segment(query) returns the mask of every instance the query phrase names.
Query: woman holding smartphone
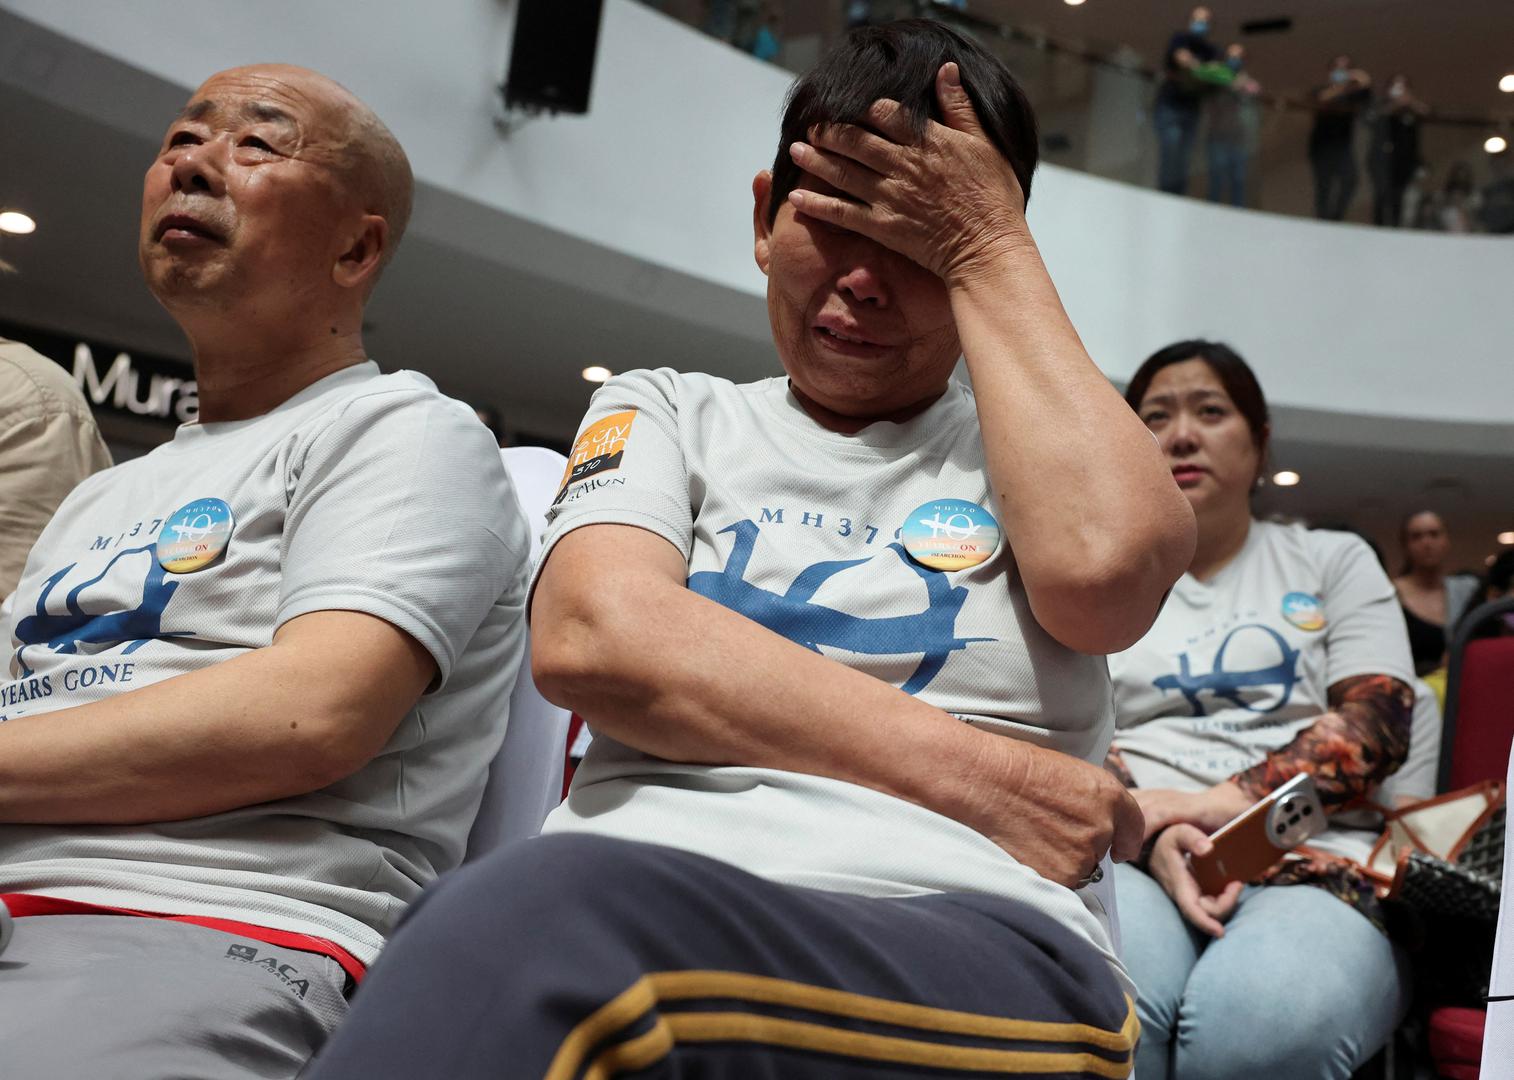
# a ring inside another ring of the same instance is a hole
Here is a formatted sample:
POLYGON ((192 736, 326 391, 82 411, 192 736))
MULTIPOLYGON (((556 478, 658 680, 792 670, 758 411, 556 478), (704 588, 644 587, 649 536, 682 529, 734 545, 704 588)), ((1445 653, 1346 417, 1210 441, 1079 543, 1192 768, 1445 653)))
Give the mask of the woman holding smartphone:
POLYGON ((1232 882, 1216 895, 1203 894, 1187 861, 1210 851, 1208 835, 1300 773, 1310 772, 1327 813, 1371 792, 1403 763, 1409 743, 1413 669, 1395 590, 1367 545, 1357 536, 1257 521, 1249 501, 1262 479, 1270 431, 1265 397, 1247 363, 1223 344, 1187 340, 1149 357, 1131 381, 1126 397, 1162 445, 1178 485, 1196 512, 1198 551, 1152 628, 1133 648, 1110 657, 1118 727, 1106 765, 1132 789, 1145 814, 1149 857, 1141 864, 1116 867, 1125 961, 1138 989, 1143 1034, 1137 1060, 1140 1078, 1347 1077, 1384 1044, 1407 1004, 1406 965, 1386 934, 1371 886, 1338 856, 1365 857, 1372 833, 1335 823, 1309 846, 1326 853, 1281 862, 1253 883, 1232 882))

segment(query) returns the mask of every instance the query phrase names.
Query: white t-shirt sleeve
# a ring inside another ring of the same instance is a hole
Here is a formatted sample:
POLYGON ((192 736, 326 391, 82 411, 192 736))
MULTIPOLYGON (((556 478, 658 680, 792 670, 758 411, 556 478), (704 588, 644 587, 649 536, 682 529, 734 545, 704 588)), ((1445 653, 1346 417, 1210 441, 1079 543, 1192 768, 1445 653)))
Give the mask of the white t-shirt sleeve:
POLYGON ((431 691, 439 689, 492 606, 508 592, 522 590, 529 557, 514 495, 496 445, 468 408, 431 391, 394 390, 357 397, 344 404, 292 458, 286 470, 289 498, 283 541, 282 591, 275 625, 316 610, 355 610, 381 618, 412 636, 433 656, 440 676, 431 691))
POLYGON ((594 395, 573 446, 558 496, 547 514, 547 527, 536 569, 538 576, 556 543, 571 530, 590 524, 621 524, 643 528, 665 538, 689 558, 693 539, 693 514, 688 474, 678 420, 678 375, 669 369, 632 371, 609 379, 594 395))
POLYGON ((1371 550, 1360 538, 1350 534, 1313 531, 1308 535, 1316 545, 1322 571, 1323 600, 1328 622, 1326 627, 1327 655, 1326 686, 1332 686, 1344 679, 1371 674, 1385 674, 1412 685, 1414 673, 1405 623, 1394 588, 1371 550))

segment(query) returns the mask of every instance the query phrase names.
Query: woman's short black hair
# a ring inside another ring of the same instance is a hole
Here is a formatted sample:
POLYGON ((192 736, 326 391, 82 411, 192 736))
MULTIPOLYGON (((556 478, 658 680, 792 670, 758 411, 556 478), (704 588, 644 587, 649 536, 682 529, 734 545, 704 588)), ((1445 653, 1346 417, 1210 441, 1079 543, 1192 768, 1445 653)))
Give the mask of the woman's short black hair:
POLYGON ((1174 364, 1194 359, 1202 360, 1210 367, 1247 423, 1258 451, 1265 451, 1269 432, 1270 415, 1266 399, 1253 371, 1239 354, 1223 343, 1195 339, 1175 343, 1157 351, 1145 360, 1129 382, 1125 396, 1128 404, 1138 412, 1156 374, 1163 369, 1174 364))
POLYGON ((1036 118, 1026 94, 1006 66, 977 43, 935 20, 912 19, 855 29, 792 86, 785 105, 778 148, 772 169, 773 185, 766 218, 771 226, 779 208, 803 175, 788 153, 792 142, 807 141, 810 127, 830 123, 864 124, 868 108, 881 97, 899 101, 913 120, 917 134, 924 135, 927 120, 943 121, 935 90, 937 71, 948 61, 956 62, 965 88, 986 134, 1013 169, 1027 202, 1039 154, 1036 118))

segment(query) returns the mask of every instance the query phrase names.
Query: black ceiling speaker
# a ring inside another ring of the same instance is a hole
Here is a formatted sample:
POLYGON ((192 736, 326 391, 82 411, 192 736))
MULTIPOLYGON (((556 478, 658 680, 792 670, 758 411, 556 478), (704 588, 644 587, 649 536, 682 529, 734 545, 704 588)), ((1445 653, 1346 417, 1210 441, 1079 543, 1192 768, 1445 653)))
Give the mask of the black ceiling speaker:
POLYGON ((517 0, 515 31, 504 91, 506 109, 538 112, 587 114, 603 4, 603 0, 517 0))
POLYGON ((1291 17, 1282 16, 1278 17, 1256 19, 1241 23, 1241 33, 1246 35, 1272 33, 1285 33, 1292 29, 1293 21, 1291 17))

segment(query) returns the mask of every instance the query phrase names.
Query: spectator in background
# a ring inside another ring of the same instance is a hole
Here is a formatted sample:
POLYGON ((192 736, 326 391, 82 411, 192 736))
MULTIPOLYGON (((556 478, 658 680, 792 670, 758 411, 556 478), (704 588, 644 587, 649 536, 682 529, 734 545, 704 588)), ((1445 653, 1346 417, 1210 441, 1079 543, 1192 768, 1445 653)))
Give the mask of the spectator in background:
POLYGON ((1333 60, 1325 84, 1315 89, 1313 96, 1316 115, 1309 139, 1308 151, 1314 175, 1316 218, 1338 221, 1345 217, 1355 191, 1358 177, 1354 140, 1357 119, 1370 100, 1372 80, 1364 70, 1352 67, 1350 56, 1340 55, 1333 60))
POLYGON ((1422 162, 1415 170, 1406 186, 1403 199, 1402 219, 1405 227, 1416 230, 1435 231, 1439 228, 1435 216, 1436 194, 1433 189, 1434 183, 1431 170, 1427 163, 1422 162))
POLYGON ((1219 53, 1210 39, 1211 13, 1207 6, 1193 8, 1188 26, 1172 35, 1164 59, 1164 77, 1158 90, 1153 116, 1159 151, 1158 187, 1162 191, 1180 195, 1186 193, 1191 155, 1201 119, 1201 103, 1209 88, 1193 78, 1192 72, 1201 65, 1214 61, 1219 53))
POLYGON ((1509 547, 1500 552, 1489 567, 1484 578, 1483 589, 1480 599, 1483 603, 1514 596, 1514 547, 1509 547))
POLYGON ((111 465, 111 458, 84 397, 65 369, 23 344, 0 338, 0 602, 15 589, 32 546, 66 495, 84 478, 111 465))
POLYGON ((781 51, 780 25, 781 16, 777 6, 772 0, 764 0, 758 23, 753 32, 750 44, 745 47, 754 57, 765 62, 775 62, 781 51))
POLYGON ((731 43, 737 35, 740 5, 739 0, 704 0, 704 16, 701 27, 706 34, 731 43))
POLYGON ((1227 202, 1234 206, 1244 206, 1248 163, 1257 128, 1257 98, 1261 86, 1245 72, 1245 48, 1239 43, 1232 43, 1225 49, 1224 62, 1232 77, 1228 85, 1216 89, 1207 98, 1208 124, 1206 135, 1208 170, 1208 199, 1212 202, 1227 202))
POLYGON ((1186 858, 1210 850, 1210 834, 1300 772, 1313 775, 1323 807, 1332 815, 1373 790, 1404 763, 1412 741, 1413 669, 1392 586, 1371 551, 1357 536, 1254 520, 1249 501, 1264 471, 1270 430, 1266 401, 1251 369, 1221 343, 1188 340, 1156 352, 1132 377, 1126 397, 1158 439, 1198 519, 1199 543, 1188 572, 1177 581, 1153 627, 1134 647, 1109 657, 1117 724, 1107 766, 1129 786, 1143 810, 1150 854, 1146 862, 1115 866, 1125 961, 1138 987, 1142 1037, 1137 1053, 1137 1080, 1254 1080, 1308 1078, 1345 1079, 1384 1044, 1408 1002, 1405 960, 1386 936, 1384 913, 1369 882, 1345 860, 1369 854, 1372 834, 1337 824, 1309 842, 1320 854, 1278 864, 1254 882, 1232 882, 1219 895, 1203 895, 1186 858))
POLYGON ((1458 161, 1451 166, 1438 200, 1438 212, 1441 231, 1466 234, 1476 231, 1480 208, 1480 199, 1474 184, 1471 167, 1465 161, 1458 161))
POLYGON ((1394 582, 1406 620, 1416 673, 1423 677, 1443 667, 1449 642, 1447 630, 1464 614, 1478 589, 1477 579, 1470 574, 1446 574, 1445 563, 1449 550, 1448 530, 1442 518, 1432 510, 1422 510, 1408 514, 1401 523, 1400 540, 1405 556, 1403 567, 1394 582))
POLYGON ((846 29, 850 30, 870 25, 875 21, 873 0, 847 0, 844 11, 846 29))
POLYGON ((1373 191, 1373 222, 1379 225, 1398 227, 1403 221, 1406 189, 1421 165, 1420 135, 1421 121, 1430 111, 1428 106, 1413 95, 1407 76, 1400 73, 1390 78, 1386 91, 1377 101, 1373 118, 1369 168, 1373 191))
MULTIPOLYGON (((1514 597, 1514 546, 1503 550, 1494 558, 1483 577, 1478 594, 1468 603, 1466 612, 1461 616, 1463 620, 1478 606, 1498 600, 1514 597)), ((1497 618, 1485 621, 1476 628, 1472 636, 1476 638, 1503 636, 1514 636, 1514 612, 1505 612, 1497 618)))
POLYGON ((1501 235, 1514 233, 1514 151, 1506 150, 1488 156, 1492 178, 1482 191, 1480 214, 1482 227, 1488 233, 1501 235))

